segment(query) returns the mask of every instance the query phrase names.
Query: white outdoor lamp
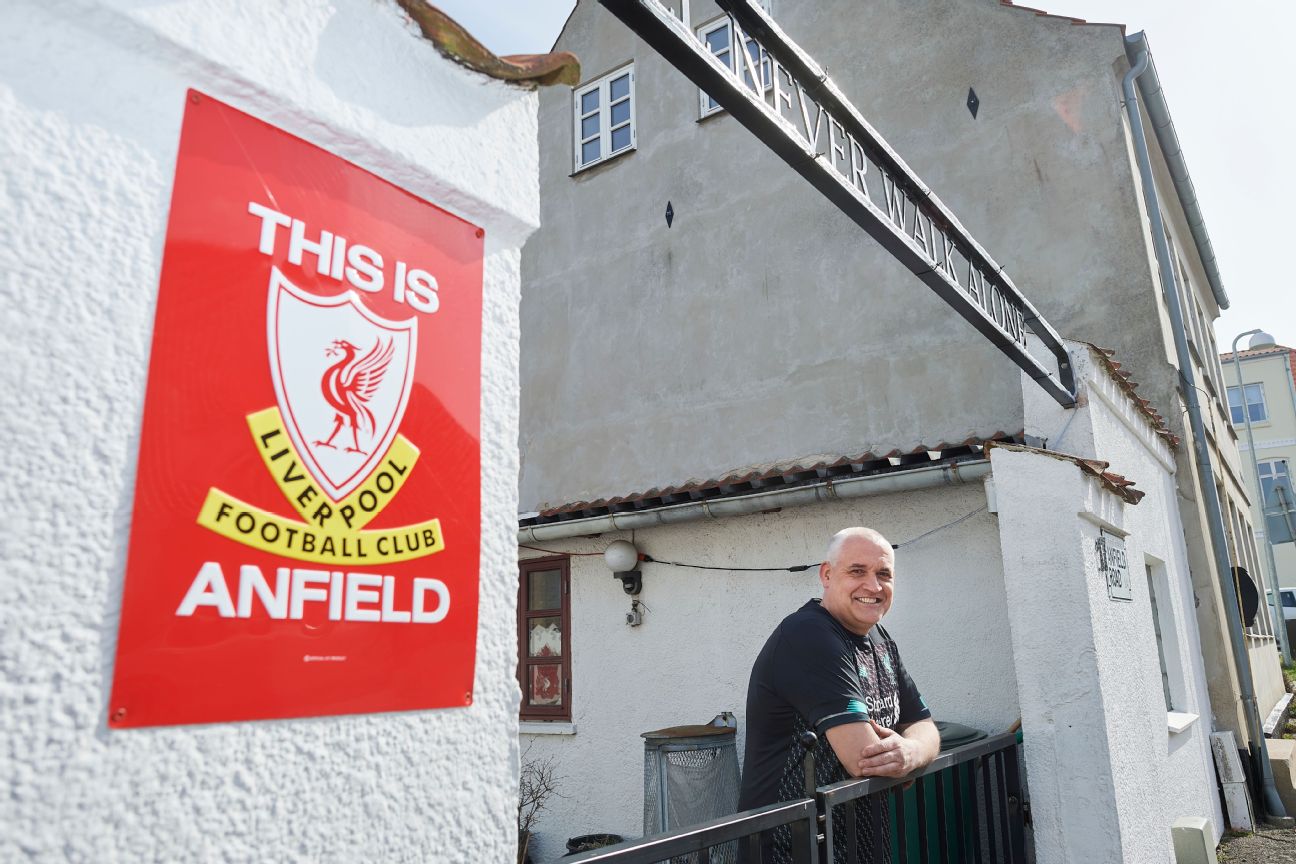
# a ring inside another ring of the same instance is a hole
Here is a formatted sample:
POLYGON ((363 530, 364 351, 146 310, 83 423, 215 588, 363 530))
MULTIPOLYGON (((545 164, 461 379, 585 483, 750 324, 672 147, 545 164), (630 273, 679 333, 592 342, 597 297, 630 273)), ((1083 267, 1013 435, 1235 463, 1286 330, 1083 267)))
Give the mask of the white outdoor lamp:
POLYGON ((625 593, 634 596, 642 591, 642 576, 638 569, 640 554, 633 544, 624 540, 617 540, 608 545, 604 553, 605 564, 612 572, 614 577, 621 580, 625 593))

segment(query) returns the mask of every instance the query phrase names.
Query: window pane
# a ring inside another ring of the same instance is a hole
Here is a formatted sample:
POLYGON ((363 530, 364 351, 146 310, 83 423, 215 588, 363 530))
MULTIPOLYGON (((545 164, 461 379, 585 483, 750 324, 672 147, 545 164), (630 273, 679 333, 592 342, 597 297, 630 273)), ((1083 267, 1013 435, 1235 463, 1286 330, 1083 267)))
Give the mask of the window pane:
POLYGON ((718 55, 728 50, 730 42, 729 29, 727 24, 712 31, 705 36, 706 43, 711 52, 718 55))
POLYGON ((595 88, 581 95, 581 115, 585 115, 597 110, 599 103, 599 90, 595 88))
POLYGON ((583 118, 581 122, 581 140, 584 141, 598 134, 599 130, 599 115, 596 114, 589 117, 583 118))
POLYGON ((1281 591, 1282 605, 1289 608, 1296 608, 1296 593, 1285 591, 1281 591))
POLYGON ((1231 422, 1235 425, 1240 425, 1244 423, 1244 419, 1241 407, 1239 406, 1230 406, 1230 414, 1231 422))
POLYGON ((531 667, 529 695, 529 704, 533 706, 562 706, 562 669, 561 664, 539 664, 531 667))
POLYGON ((528 653, 530 657, 559 657, 562 653, 561 617, 532 618, 528 623, 528 653))
POLYGON ((611 126, 615 127, 630 120, 630 100, 626 100, 611 106, 611 126))
POLYGON ((582 144, 581 154, 581 160, 582 164, 587 164, 598 159, 600 155, 600 139, 595 139, 582 144))
POLYGON ((1261 384, 1248 384, 1244 387, 1248 413, 1252 422, 1258 422, 1267 419, 1262 388, 1261 384))
POLYGON ((630 126, 626 125, 618 129, 613 130, 611 152, 615 152, 629 146, 631 142, 630 126))
POLYGON ((630 77, 628 73, 610 81, 610 88, 609 101, 614 102, 629 95, 629 83, 630 77))
POLYGON ((552 570, 534 571, 528 575, 528 611, 556 609, 561 609, 561 571, 557 569, 552 570))

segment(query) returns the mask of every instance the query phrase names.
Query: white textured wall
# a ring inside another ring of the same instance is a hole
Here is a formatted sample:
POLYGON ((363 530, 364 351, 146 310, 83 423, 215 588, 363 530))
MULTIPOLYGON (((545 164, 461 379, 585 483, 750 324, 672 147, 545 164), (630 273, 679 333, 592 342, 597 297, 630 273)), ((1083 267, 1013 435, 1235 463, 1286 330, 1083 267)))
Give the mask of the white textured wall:
MULTIPOLYGON (((1124 507, 1124 525, 1136 539, 1142 555, 1137 559, 1130 555, 1136 597, 1147 594, 1142 566, 1148 558, 1164 566, 1168 596, 1158 598, 1162 617, 1174 620, 1174 630, 1163 632, 1163 643, 1169 658, 1172 697, 1176 711, 1198 715, 1197 721, 1180 733, 1165 732, 1167 759, 1161 796, 1169 818, 1185 815, 1209 817, 1217 840, 1225 827, 1215 786, 1209 735, 1214 725, 1175 475, 1176 463, 1168 443, 1153 433, 1152 427, 1097 360, 1091 348, 1079 343, 1068 343, 1082 391, 1081 405, 1074 419, 1023 377, 1030 432, 1048 439, 1052 448, 1080 456, 1108 461, 1113 471, 1134 481, 1145 496, 1137 506, 1124 507)), ((1145 695, 1150 706, 1159 706, 1159 683, 1145 695)))
POLYGON ((1110 470, 1133 480, 1145 495, 1137 505, 1126 505, 1081 475, 1074 465, 1043 456, 996 451, 993 459, 1005 550, 1005 575, 1013 616, 1013 632, 1040 861, 1165 859, 1172 821, 1184 815, 1208 817, 1217 840, 1224 827, 1216 791, 1208 737, 1213 725, 1176 483, 1174 454, 1103 368, 1087 345, 1068 343, 1081 389, 1080 408, 1065 412, 1023 377, 1028 433, 1047 439, 1051 449, 1110 462, 1110 470), (1101 523, 1130 533, 1125 541, 1135 599, 1130 603, 1111 601, 1094 562, 1093 544, 1101 523), (1183 732, 1168 731, 1144 565, 1164 566, 1166 595, 1158 597, 1162 621, 1174 623, 1162 633, 1175 711, 1198 716, 1183 732), (1045 782, 1056 794, 1039 796, 1045 782), (1056 574, 1041 584, 1041 573, 1056 574))
MULTIPOLYGON (((815 569, 796 574, 688 570, 645 563, 642 600, 650 609, 642 626, 630 629, 623 621, 630 602, 599 556, 571 558, 574 735, 522 735, 531 756, 554 755, 562 780, 560 792, 537 822, 537 862, 558 858, 568 837, 606 831, 629 837, 642 835, 643 732, 674 725, 705 722, 724 709, 738 714, 740 759, 746 726, 745 699, 751 664, 778 621, 821 591, 815 569)), ((1018 716, 1016 682, 1011 660, 996 519, 985 512, 898 552, 894 606, 884 622, 935 716, 996 732, 1005 730, 1018 716)), ((780 512, 641 530, 633 538, 640 550, 658 559, 723 566, 786 566, 820 561, 829 536, 844 526, 870 524, 898 544, 986 505, 981 483, 784 510, 780 512)), ((631 535, 607 535, 532 545, 572 553, 601 553, 612 540, 631 535)), ((522 558, 542 553, 521 549, 522 558)))
MULTIPOLYGON (((1171 821, 1164 809, 1166 749, 1165 709, 1160 696, 1159 672, 1147 592, 1135 583, 1134 602, 1111 601, 1098 569, 1094 545, 1100 527, 1123 528, 1123 504, 1072 463, 1046 455, 997 449, 992 452, 1016 672, 1020 688, 1026 765, 1029 774, 1036 854, 1039 864, 1090 861, 1136 864, 1168 860, 1171 821)), ((1143 560, 1137 535, 1125 538, 1130 562, 1143 560)))
POLYGON ((0 733, 0 861, 508 861, 513 851, 517 759, 514 625, 519 247, 537 221, 535 95, 464 70, 441 57, 387 0, 318 0, 214 5, 195 1, 10 2, 0 5, 0 300, 4 325, 1 427, 6 454, 0 466, 0 733), (153 310, 185 90, 192 86, 310 140, 486 228, 482 420, 482 573, 475 701, 468 709, 109 732, 105 727, 153 310))

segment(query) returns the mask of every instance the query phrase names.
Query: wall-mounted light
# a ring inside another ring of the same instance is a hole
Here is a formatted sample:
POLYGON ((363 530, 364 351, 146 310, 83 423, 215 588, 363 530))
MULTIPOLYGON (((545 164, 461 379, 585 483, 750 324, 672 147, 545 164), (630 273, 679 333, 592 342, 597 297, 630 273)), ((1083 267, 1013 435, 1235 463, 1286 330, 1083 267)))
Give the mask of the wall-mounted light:
POLYGON ((605 564, 612 571, 614 578, 621 580, 625 593, 632 596, 638 595, 642 589, 642 576, 638 569, 640 554, 633 544, 624 540, 617 540, 608 545, 604 553, 605 564))

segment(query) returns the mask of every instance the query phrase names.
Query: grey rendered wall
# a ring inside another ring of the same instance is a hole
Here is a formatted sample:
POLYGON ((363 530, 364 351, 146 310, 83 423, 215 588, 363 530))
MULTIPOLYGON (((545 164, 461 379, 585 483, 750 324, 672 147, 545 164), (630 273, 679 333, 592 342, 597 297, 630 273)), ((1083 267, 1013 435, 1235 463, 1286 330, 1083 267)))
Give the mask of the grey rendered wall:
MULTIPOLYGON (((638 150, 572 177, 571 98, 559 87, 540 94, 542 225, 523 254, 522 508, 527 509, 646 489, 752 465, 813 455, 902 450, 1023 427, 1016 368, 726 114, 697 122, 697 90, 593 0, 581 0, 556 46, 579 53, 587 82, 632 59, 636 62, 638 150), (663 218, 668 200, 676 213, 673 228, 663 218)), ((774 0, 774 14, 791 36, 822 63, 854 103, 953 210, 1063 335, 1112 345, 1136 367, 1165 361, 1143 230, 1135 198, 1118 86, 1126 65, 1118 27, 1080 26, 985 0, 850 3, 774 0), (975 121, 963 105, 970 85, 982 104, 975 121)), ((691 14, 695 26, 718 14, 710 2, 695 2, 691 14)))

